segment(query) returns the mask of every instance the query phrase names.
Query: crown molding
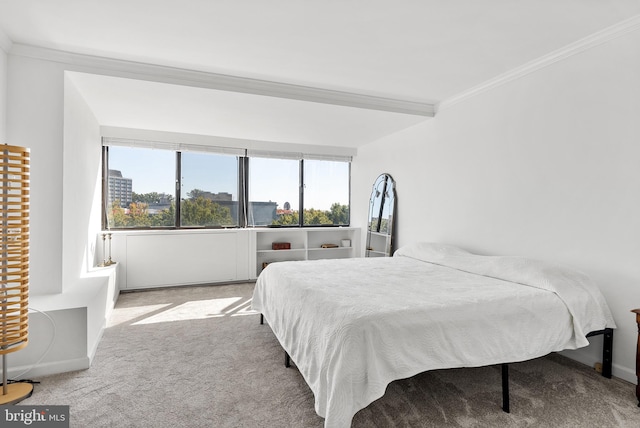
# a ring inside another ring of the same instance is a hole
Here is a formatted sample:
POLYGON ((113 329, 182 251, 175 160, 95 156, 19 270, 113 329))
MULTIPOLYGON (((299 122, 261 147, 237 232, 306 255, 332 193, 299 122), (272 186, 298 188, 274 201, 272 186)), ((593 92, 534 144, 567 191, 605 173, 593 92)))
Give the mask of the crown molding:
POLYGON ((200 71, 96 56, 80 54, 28 45, 13 43, 9 54, 19 56, 50 61, 81 68, 97 69, 98 71, 119 77, 135 78, 173 84, 283 98, 312 102, 405 114, 432 117, 435 113, 435 106, 431 104, 311 87, 200 71))
POLYGON ((492 89, 521 78, 532 73, 607 42, 613 40, 640 29, 640 14, 611 26, 550 53, 539 58, 507 72, 454 96, 448 98, 436 104, 435 113, 439 112, 456 104, 492 89))

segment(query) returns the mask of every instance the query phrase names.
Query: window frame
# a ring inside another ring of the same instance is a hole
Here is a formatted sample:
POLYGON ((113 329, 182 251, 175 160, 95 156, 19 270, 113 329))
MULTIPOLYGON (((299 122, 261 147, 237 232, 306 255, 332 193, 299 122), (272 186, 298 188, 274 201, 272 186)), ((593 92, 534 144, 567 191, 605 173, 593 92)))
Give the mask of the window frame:
MULTIPOLYGON (((295 207, 298 211, 302 205, 301 184, 301 169, 300 158, 298 157, 286 156, 278 157, 271 154, 267 156, 256 155, 258 156, 247 156, 247 163, 248 167, 247 176, 247 222, 245 223, 245 227, 250 228, 295 228, 300 227, 300 217, 297 224, 256 224, 249 221, 255 217, 251 211, 253 209, 251 197, 251 166, 252 160, 258 159, 267 160, 267 161, 272 160, 292 162, 296 163, 297 173, 297 189, 298 205, 295 207)), ((294 191, 292 190, 290 194, 293 195, 294 191)))
MULTIPOLYGON (((305 186, 304 173, 304 159, 305 158, 301 159, 300 172, 300 203, 299 212, 303 214, 299 216, 299 227, 315 228, 316 227, 350 227, 351 205, 351 162, 346 162, 348 165, 348 205, 349 211, 348 216, 348 220, 347 224, 304 224, 304 190, 305 186)), ((311 158, 306 160, 312 160, 311 158)), ((319 160, 318 158, 313 160, 319 160)))
MULTIPOLYGON (((241 210, 242 206, 241 202, 242 196, 242 184, 240 178, 243 175, 241 170, 244 156, 235 155, 236 159, 236 191, 238 195, 238 212, 236 225, 182 225, 183 217, 182 207, 183 201, 183 185, 182 181, 183 175, 183 154, 186 152, 176 150, 176 196, 177 200, 176 207, 176 214, 175 229, 194 229, 198 230, 213 229, 230 229, 241 228, 243 214, 241 210)), ((224 156, 223 154, 219 154, 202 151, 197 151, 191 150, 188 152, 206 155, 213 155, 224 156)))
MULTIPOLYGON (((175 217, 173 226, 147 226, 125 227, 110 227, 108 214, 109 200, 109 147, 112 145, 103 143, 101 152, 102 160, 102 229, 116 231, 155 230, 210 230, 252 228, 324 228, 349 227, 351 215, 351 158, 339 159, 325 159, 348 163, 348 199, 349 215, 347 224, 304 224, 304 157, 299 157, 299 185, 298 224, 286 225, 252 225, 248 223, 249 217, 248 212, 251 203, 249 199, 249 186, 250 160, 253 156, 247 154, 241 155, 236 155, 238 163, 237 173, 238 195, 238 224, 234 226, 211 225, 207 226, 182 226, 181 221, 181 197, 182 185, 181 181, 182 155, 183 150, 167 148, 167 150, 173 151, 175 156, 175 217)), ((276 154, 273 158, 280 159, 288 159, 287 155, 279 158, 276 154)), ((199 150, 189 150, 197 152, 199 150)), ((206 153, 206 149, 201 152, 206 153)))

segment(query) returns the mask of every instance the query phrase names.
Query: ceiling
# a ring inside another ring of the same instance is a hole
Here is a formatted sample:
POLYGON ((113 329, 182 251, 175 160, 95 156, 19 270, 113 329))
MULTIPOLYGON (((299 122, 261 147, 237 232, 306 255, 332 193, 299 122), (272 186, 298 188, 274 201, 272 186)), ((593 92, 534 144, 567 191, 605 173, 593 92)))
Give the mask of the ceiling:
MULTIPOLYGON (((640 0, 401 0, 327 0, 315 2, 296 0, 191 0, 187 2, 175 0, 0 0, 0 28, 15 46, 26 45, 134 62, 330 91, 409 102, 432 107, 471 88, 640 13, 640 0)), ((356 147, 428 119, 428 115, 373 109, 297 99, 125 79, 77 74, 73 79, 102 125, 281 142, 356 147)))

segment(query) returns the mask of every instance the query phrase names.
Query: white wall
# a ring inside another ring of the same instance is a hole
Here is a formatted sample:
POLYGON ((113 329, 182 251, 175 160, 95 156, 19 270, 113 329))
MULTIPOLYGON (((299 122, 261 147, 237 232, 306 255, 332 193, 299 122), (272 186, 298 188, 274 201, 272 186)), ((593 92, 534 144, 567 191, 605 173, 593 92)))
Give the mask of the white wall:
MULTIPOLYGON (((521 255, 563 263, 587 272, 598 282, 614 314, 618 327, 614 342, 614 375, 635 381, 636 324, 629 310, 640 306, 640 145, 640 32, 636 31, 543 68, 535 72, 455 104, 438 113, 435 118, 360 149, 353 166, 353 210, 355 219, 366 218, 366 205, 373 181, 380 172, 388 172, 396 179, 398 195, 398 245, 404 245, 417 240, 437 241, 458 244, 477 253, 521 255), (380 154, 390 150, 399 154, 393 158, 380 154)), ((584 362, 600 360, 595 345, 587 350, 569 355, 584 362)))
POLYGON ((72 286, 77 279, 95 265, 95 240, 101 229, 101 144, 100 125, 83 98, 69 78, 65 76, 64 83, 64 123, 63 178, 62 257, 62 288, 72 286))
POLYGON ((64 320, 53 335, 48 319, 36 313, 30 316, 29 345, 19 353, 19 363, 10 365, 11 374, 30 368, 31 376, 88 368, 117 295, 116 267, 92 271, 95 238, 100 228, 100 136, 98 124, 80 95, 70 82, 65 80, 65 71, 68 67, 61 63, 9 54, 7 70, 7 139, 13 144, 31 148, 30 271, 30 308, 47 313, 56 320, 64 320), (51 351, 44 356, 43 338, 51 342, 51 351))
POLYGON ((30 229, 30 295, 57 293, 62 292, 62 210, 63 194, 62 189, 63 141, 63 102, 64 88, 63 70, 60 64, 9 55, 8 68, 7 129, 7 138, 12 144, 31 148, 30 229))

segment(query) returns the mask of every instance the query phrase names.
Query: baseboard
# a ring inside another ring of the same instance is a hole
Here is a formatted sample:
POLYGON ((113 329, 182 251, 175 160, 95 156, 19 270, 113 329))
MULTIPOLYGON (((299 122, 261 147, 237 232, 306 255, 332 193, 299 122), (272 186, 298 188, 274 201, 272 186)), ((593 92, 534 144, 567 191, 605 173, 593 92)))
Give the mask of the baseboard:
POLYGON ((612 364, 612 372, 613 376, 617 377, 624 380, 637 385, 638 379, 634 370, 624 367, 616 364, 612 364))
POLYGON ((12 367, 8 372, 8 377, 13 380, 15 375, 16 376, 20 375, 20 379, 27 378, 37 380, 36 377, 44 376, 61 373, 88 369, 90 366, 90 359, 86 357, 39 364, 33 367, 29 366, 22 366, 12 367))
MULTIPOLYGON (((589 354, 580 350, 572 350, 570 351, 564 351, 559 353, 559 354, 593 368, 596 363, 601 361, 601 359, 595 358, 589 354)), ((612 375, 623 380, 636 384, 638 380, 636 376, 635 370, 613 363, 612 366, 612 375)))
MULTIPOLYGON (((92 364, 94 358, 97 351, 99 345, 103 337, 105 329, 106 329, 106 317, 96 338, 95 343, 89 351, 88 360, 89 358, 89 364, 92 364)), ((111 315, 109 314, 108 313, 107 318, 111 315)))

